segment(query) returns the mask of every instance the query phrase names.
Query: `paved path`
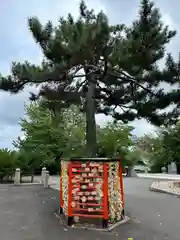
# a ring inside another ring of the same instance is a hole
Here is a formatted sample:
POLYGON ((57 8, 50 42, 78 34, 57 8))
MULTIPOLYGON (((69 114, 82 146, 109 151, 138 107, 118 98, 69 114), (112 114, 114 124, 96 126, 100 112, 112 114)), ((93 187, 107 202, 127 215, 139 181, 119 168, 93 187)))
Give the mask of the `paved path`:
MULTIPOLYGON (((113 232, 107 233, 102 233, 90 230, 68 229, 60 224, 59 220, 55 218, 53 213, 57 210, 59 199, 59 192, 52 189, 44 189, 40 186, 18 187, 4 185, 0 185, 0 229, 1 239, 6 240, 68 240, 72 239, 76 240, 103 240, 116 239, 127 240, 129 236, 136 240, 163 240, 167 239, 172 240, 180 240, 180 199, 173 196, 158 193, 150 192, 147 190, 153 180, 133 178, 125 178, 125 207, 128 215, 132 217, 132 221, 121 226, 113 232)), ((54 184, 57 179, 54 178, 54 184)))
MULTIPOLYGON (((153 240, 158 239, 163 239, 180 240, 179 222, 180 224, 180 199, 174 196, 170 196, 165 194, 150 192, 149 189, 153 181, 152 179, 136 178, 124 178, 125 192, 125 206, 127 214, 134 220, 130 223, 120 227, 118 232, 126 236, 133 237, 138 240, 145 239, 149 239, 153 240)), ((54 188, 59 189, 59 179, 53 176, 51 180, 54 188)), ((162 178, 167 179, 167 174, 159 174, 159 178, 162 179, 162 178)), ((180 176, 176 175, 168 175, 169 179, 173 177, 176 179, 180 176)))
MULTIPOLYGON (((179 231, 180 223, 180 199, 174 196, 170 196, 166 194, 151 192, 150 193, 149 188, 153 181, 152 179, 134 178, 124 178, 125 192, 125 204, 126 214, 131 217, 133 221, 125 226, 121 226, 118 232, 120 232, 129 236, 133 237, 138 240, 144 239, 155 240, 165 239, 176 240, 180 240, 180 229, 179 231)), ((53 180, 54 188, 59 188, 59 183, 55 184, 56 180, 54 177, 53 180)))
POLYGON ((146 231, 146 235, 144 239, 152 239, 159 239, 180 240, 180 199, 176 197, 165 194, 152 192, 148 191, 148 187, 152 184, 152 180, 136 178, 132 179, 128 178, 125 181, 125 200, 127 212, 137 224, 139 221, 139 226, 142 231, 142 233, 146 231))

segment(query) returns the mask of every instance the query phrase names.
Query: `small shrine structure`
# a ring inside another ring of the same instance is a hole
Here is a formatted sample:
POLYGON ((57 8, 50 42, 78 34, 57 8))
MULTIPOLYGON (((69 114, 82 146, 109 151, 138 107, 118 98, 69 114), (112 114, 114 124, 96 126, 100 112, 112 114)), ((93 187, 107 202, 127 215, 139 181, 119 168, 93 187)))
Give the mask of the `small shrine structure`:
POLYGON ((110 223, 114 223, 121 220, 124 216, 124 198, 122 168, 122 160, 115 158, 72 158, 69 160, 61 160, 60 188, 60 213, 66 216, 68 225, 71 226, 74 222, 75 218, 97 219, 101 219, 102 221, 103 228, 107 228, 110 223))

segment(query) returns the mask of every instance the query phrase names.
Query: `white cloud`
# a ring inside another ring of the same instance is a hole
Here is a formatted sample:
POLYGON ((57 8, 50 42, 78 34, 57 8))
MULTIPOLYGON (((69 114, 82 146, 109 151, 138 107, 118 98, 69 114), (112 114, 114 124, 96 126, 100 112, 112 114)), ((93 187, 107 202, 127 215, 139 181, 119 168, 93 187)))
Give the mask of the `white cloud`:
POLYGON ((21 133, 20 129, 18 125, 13 125, 1 124, 0 129, 0 148, 12 148, 12 141, 17 138, 17 136, 21 135, 21 133))
POLYGON ((143 136, 146 132, 146 134, 149 133, 150 133, 156 129, 153 125, 149 124, 146 120, 142 119, 141 120, 137 120, 130 124, 131 125, 136 129, 133 130, 133 134, 137 135, 138 136, 143 136))

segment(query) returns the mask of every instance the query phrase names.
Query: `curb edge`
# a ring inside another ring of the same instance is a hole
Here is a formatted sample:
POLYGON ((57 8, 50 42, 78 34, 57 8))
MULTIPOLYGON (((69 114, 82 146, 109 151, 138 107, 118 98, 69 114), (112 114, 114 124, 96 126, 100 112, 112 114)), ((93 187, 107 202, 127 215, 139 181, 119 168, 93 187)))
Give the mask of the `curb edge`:
POLYGON ((153 187, 150 187, 149 190, 154 192, 163 193, 175 196, 180 197, 180 194, 179 193, 171 192, 161 189, 153 187))

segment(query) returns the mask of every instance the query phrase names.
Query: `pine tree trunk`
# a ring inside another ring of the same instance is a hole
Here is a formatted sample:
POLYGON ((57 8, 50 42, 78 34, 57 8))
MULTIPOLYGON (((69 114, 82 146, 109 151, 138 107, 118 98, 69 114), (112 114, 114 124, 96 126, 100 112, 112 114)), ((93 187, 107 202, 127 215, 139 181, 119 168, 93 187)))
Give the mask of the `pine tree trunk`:
POLYGON ((88 157, 96 157, 97 150, 96 135, 96 130, 95 111, 95 101, 94 97, 96 84, 92 80, 88 81, 88 88, 86 96, 86 141, 87 151, 88 157))

